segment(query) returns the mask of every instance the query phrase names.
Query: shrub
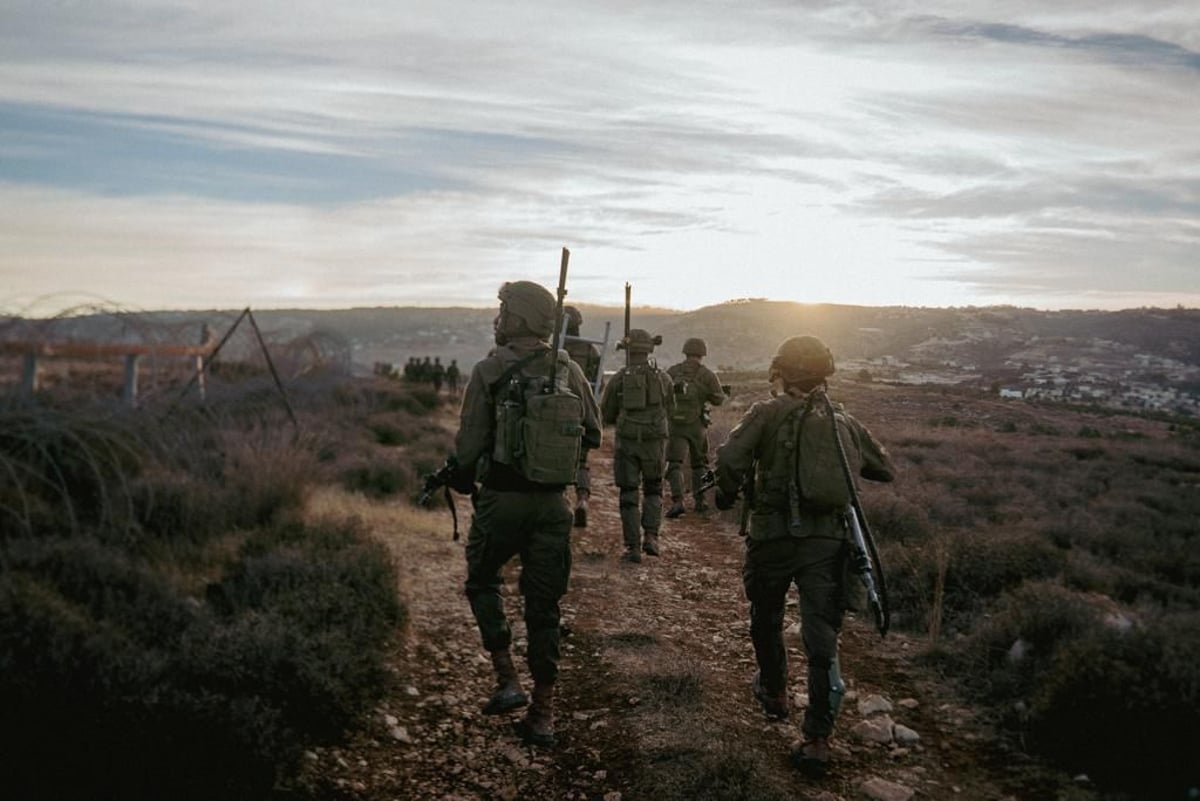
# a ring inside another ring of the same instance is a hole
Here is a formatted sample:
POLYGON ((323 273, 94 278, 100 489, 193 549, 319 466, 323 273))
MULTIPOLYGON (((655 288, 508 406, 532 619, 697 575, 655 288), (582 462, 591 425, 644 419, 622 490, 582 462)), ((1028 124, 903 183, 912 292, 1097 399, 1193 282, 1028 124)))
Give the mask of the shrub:
POLYGON ((1031 708, 1031 728, 1036 749, 1062 762, 1068 769, 1085 771, 1097 780, 1138 793, 1139 797, 1184 798, 1188 788, 1200 785, 1200 769, 1195 762, 1195 733, 1200 730, 1200 614, 1194 612, 1165 618, 1143 627, 1124 631, 1112 628, 1098 629, 1061 647, 1038 685, 1031 708))
POLYGON ((94 540, 26 540, 8 551, 11 569, 0 580, 0 702, 6 711, 1 742, 7 758, 0 779, 16 797, 231 798, 260 796, 294 767, 305 746, 333 741, 375 702, 384 689, 383 651, 403 614, 395 596, 395 576, 383 548, 352 529, 291 527, 257 532, 201 603, 169 584, 155 568, 94 540))

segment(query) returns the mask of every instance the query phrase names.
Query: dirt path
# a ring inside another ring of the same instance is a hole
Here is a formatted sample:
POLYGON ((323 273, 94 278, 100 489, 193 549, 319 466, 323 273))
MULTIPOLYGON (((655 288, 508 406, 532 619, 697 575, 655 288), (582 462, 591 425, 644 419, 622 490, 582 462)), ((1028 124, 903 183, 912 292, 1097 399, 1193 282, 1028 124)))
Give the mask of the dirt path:
MULTIPOLYGON (((346 749, 324 749, 308 755, 310 772, 333 798, 378 799, 596 799, 626 801, 686 799, 847 799, 868 797, 864 785, 889 789, 901 800, 910 789, 917 798, 1014 799, 1024 796, 1000 789, 996 747, 972 713, 948 700, 944 690, 913 661, 919 645, 895 633, 882 642, 866 621, 850 620, 843 637, 843 672, 850 689, 839 723, 834 770, 816 785, 800 777, 787 763, 788 746, 797 738, 804 669, 798 634, 788 634, 794 713, 791 722, 770 722, 760 713, 748 690, 755 665, 748 633, 748 610, 740 585, 741 544, 732 514, 688 515, 664 523, 662 557, 634 565, 620 562, 620 530, 609 443, 591 457, 595 488, 589 528, 574 531, 574 566, 570 591, 563 604, 566 626, 558 714, 559 747, 548 752, 523 747, 511 727, 514 717, 488 718, 477 713, 492 684, 491 671, 461 589, 464 567, 461 543, 450 542, 448 514, 385 507, 370 520, 396 551, 412 620, 397 661, 398 689, 380 708, 370 731, 346 749), (892 703, 891 719, 919 734, 919 743, 905 745, 869 743, 851 733, 865 719, 859 703, 875 695, 892 703)), ((505 590, 523 674, 524 633, 513 565, 505 590)), ((458 500, 464 530, 469 521, 469 503, 458 500)), ((789 608, 788 625, 798 619, 789 608)))

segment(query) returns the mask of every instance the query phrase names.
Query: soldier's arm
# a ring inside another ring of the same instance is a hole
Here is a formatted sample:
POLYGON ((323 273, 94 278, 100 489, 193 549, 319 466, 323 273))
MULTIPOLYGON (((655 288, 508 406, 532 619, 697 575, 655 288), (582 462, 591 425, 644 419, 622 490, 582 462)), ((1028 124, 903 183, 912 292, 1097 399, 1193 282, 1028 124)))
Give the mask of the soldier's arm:
POLYGON ((455 450, 458 461, 464 470, 474 471, 477 462, 491 446, 493 421, 491 411, 490 393, 485 381, 481 365, 475 365, 465 390, 460 416, 460 427, 455 440, 455 450))
POLYGON ((599 407, 587 379, 579 365, 572 361, 570 365, 569 383, 571 390, 581 398, 583 406, 583 431, 582 444, 588 448, 597 448, 601 445, 602 430, 600 419, 599 407))
POLYGON ((742 485, 747 471, 751 469, 754 463, 757 443, 760 438, 764 423, 764 408, 761 403, 756 403, 735 426, 724 443, 716 449, 716 474, 717 488, 722 494, 731 498, 735 497, 742 485))
POLYGON ((867 428, 854 418, 850 417, 853 428, 858 437, 862 459, 861 476, 869 480, 881 482, 892 482, 895 477, 895 469, 889 453, 883 445, 875 438, 867 428))
POLYGON ((705 402, 713 406, 719 406, 726 400, 726 396, 717 376, 712 371, 705 368, 704 372, 701 374, 702 386, 705 392, 705 402))
POLYGON ((601 419, 604 424, 615 424, 619 413, 620 387, 623 381, 624 369, 618 371, 603 389, 600 403, 601 419))

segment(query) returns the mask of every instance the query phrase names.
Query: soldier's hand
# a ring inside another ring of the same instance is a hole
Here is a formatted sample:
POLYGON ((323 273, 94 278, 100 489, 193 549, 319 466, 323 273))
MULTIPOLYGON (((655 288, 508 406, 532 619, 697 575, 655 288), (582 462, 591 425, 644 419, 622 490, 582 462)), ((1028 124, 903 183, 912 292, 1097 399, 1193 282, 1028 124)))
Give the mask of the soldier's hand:
POLYGON ((462 494, 472 494, 475 490, 474 470, 457 465, 452 469, 447 482, 452 489, 462 494))
POLYGON ((732 384, 721 384, 721 388, 723 392, 726 396, 731 396, 732 392, 732 384))
POLYGON ((737 499, 736 494, 727 494, 718 487, 715 494, 715 504, 718 509, 724 511, 732 508, 735 504, 737 499))

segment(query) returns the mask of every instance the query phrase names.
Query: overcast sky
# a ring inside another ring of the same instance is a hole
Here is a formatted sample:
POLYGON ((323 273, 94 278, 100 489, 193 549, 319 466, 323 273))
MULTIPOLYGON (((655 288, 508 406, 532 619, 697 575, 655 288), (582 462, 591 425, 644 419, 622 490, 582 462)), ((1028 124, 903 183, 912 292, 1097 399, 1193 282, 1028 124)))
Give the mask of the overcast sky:
POLYGON ((1049 309, 1200 305, 1200 2, 1140 0, 866 0, 856 3, 795 0, 581 0, 473 2, 450 0, 0 0, 0 312, 52 308, 88 299, 136 308, 423 306, 492 306, 502 280, 557 281, 561 246, 572 249, 569 301, 620 304, 628 280, 636 303, 688 309, 741 297, 880 305, 960 306, 1005 303, 1049 309))

